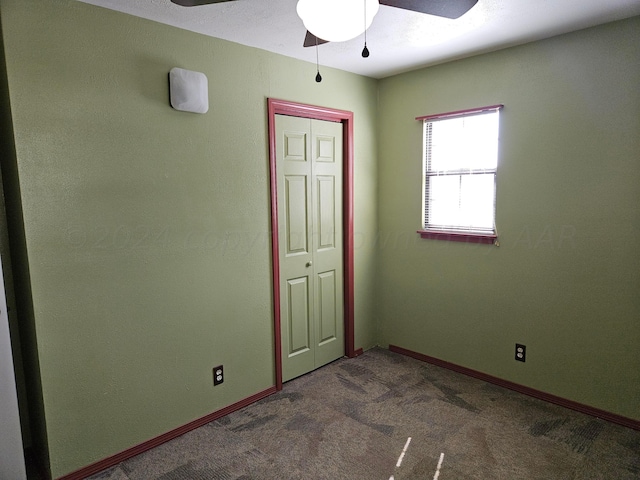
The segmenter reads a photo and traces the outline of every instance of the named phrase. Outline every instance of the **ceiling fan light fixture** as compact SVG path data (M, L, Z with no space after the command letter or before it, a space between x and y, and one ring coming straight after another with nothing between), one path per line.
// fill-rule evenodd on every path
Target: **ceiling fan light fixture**
M308 31L317 37L330 42L338 42L350 40L362 34L371 24L379 8L379 0L299 0L297 6L297 12ZM366 19L364 16L366 10Z

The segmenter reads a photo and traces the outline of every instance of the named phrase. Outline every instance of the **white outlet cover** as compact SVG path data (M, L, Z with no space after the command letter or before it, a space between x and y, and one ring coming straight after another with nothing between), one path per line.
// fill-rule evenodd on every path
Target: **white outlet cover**
M169 73L170 95L171 106L176 110L203 114L207 112L209 107L208 98L208 79L204 73L182 69L176 67L171 69Z

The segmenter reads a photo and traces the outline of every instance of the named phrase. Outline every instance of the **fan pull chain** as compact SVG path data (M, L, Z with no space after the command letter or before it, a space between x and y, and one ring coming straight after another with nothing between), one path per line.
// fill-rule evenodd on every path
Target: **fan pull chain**
M366 7L367 2L368 1L364 0L364 24L365 28L364 33L365 38L364 39L364 47L362 51L362 57L365 58L369 57L370 53L367 47L367 22Z
M316 56L317 74L314 80L318 83L322 82L322 77L319 71L319 63L318 44L318 38L314 34L316 43L315 47L316 51Z

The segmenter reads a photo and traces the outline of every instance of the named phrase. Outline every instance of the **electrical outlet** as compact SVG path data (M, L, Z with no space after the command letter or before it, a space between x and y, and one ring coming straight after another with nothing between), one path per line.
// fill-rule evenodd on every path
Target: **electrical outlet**
M213 371L213 385L216 386L222 384L224 380L223 370L223 366L221 365L219 366L214 368Z
M521 344L516 343L515 346L515 360L518 361L525 362L526 360L526 346Z

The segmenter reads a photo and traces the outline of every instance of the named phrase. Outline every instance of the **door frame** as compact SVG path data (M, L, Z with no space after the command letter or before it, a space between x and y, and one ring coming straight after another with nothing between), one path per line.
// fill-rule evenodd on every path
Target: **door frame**
M5 287L2 266L2 259L0 259L0 379L3 386L0 392L0 422L5 428L0 439L0 478L26 479L26 469L18 399L15 377L15 366L13 361Z
M342 123L343 143L343 235L344 313L345 355L351 359L361 353L361 349L356 351L354 344L354 205L353 179L354 165L353 130L353 112L276 99L268 98L268 119L271 214L271 235L274 315L274 341L276 390L282 390L282 359L280 291L279 236L277 205L278 200L276 158L276 140L275 123L277 114Z

